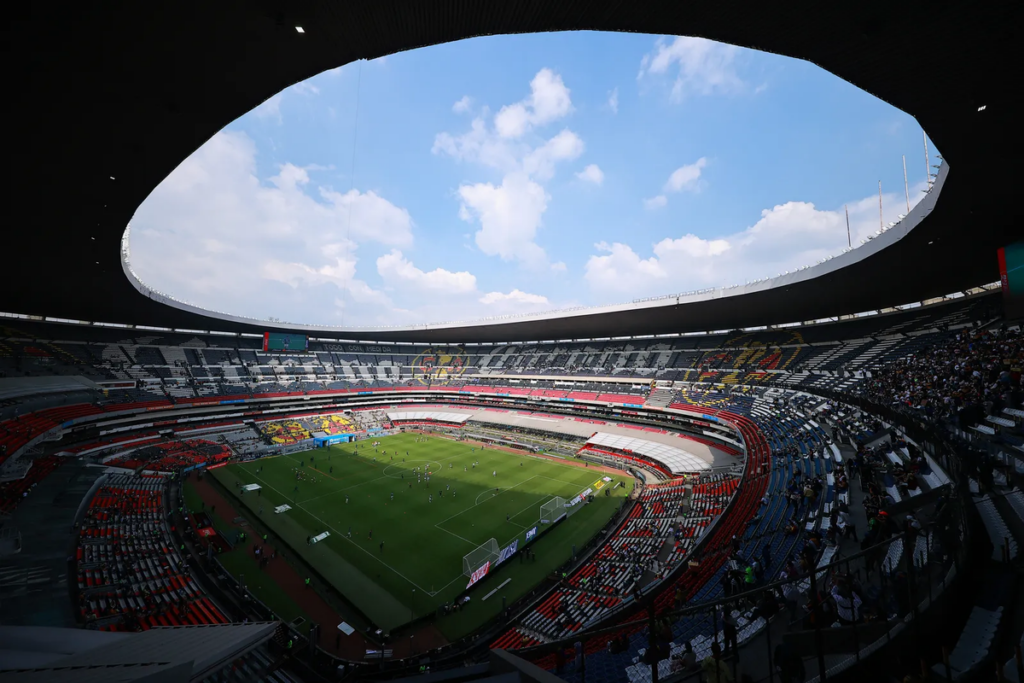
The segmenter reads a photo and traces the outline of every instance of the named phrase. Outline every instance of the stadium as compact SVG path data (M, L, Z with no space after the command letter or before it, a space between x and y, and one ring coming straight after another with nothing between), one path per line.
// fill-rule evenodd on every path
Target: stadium
M1016 4L834 7L718 7L659 3L517 1L498 5L432 1L419 3L235 3L195 6L18 7L7 27L13 67L12 208L0 304L0 681L557 681L608 683L764 681L1021 681L1024 673L1019 545L1024 542L1024 404L1020 211L1011 191L992 188L992 179L1013 178L1005 143L1019 110L1005 85L1020 64L1013 50L1021 12ZM369 327L286 323L209 310L148 286L129 242L134 215L162 181L217 132L290 86L347 64L482 36L574 31L696 36L810 62L916 118L943 154L932 158L923 198L887 225L842 253L775 277L634 301L448 322Z

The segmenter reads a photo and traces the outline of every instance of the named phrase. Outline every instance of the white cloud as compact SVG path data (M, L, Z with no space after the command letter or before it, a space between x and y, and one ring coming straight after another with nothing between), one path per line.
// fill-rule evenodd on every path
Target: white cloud
M391 246L411 245L413 225L408 212L375 193L352 190L342 194L315 184L306 169L286 162L265 182L257 176L257 147L245 133L220 132L173 171L146 200L132 219L131 249L133 267L146 284L179 298L210 309L259 318L272 316L291 321L341 321L334 299L349 300L349 309L362 317L361 323L372 324L387 313L388 298L356 277L359 246L376 242Z
M670 44L663 38L657 39L654 52L643 56L638 79L665 76L674 71L675 75L671 89L671 98L677 102L694 95L731 94L743 90L746 85L737 72L735 61L738 51L736 47L699 38L687 37L676 37Z
M663 193L643 200L644 207L648 210L656 210L664 207L668 204L667 193L677 193L685 190L695 192L699 190L702 170L707 164L706 158L702 157L692 164L685 165L675 170L669 177L662 189Z
M540 180L549 180L554 174L556 162L576 159L583 153L585 146L582 140L573 132L567 129L562 131L526 155L523 161L523 168L526 173Z
M343 289L354 278L356 265L356 259L347 254L334 259L333 263L327 263L316 268L303 263L268 260L262 264L262 271L265 278L287 284L294 288L305 285L333 284Z
M495 117L494 124L499 135L504 138L519 138L533 128L545 125L569 114L572 110L570 91L564 84L561 77L550 69L544 68L537 73L531 82L531 95L520 102L503 107Z
M530 126L530 114L524 104L517 103L512 105L508 105L502 108L496 116L494 121L495 127L499 135L504 138L517 138L526 133Z
M719 238L707 239L690 234L664 239L651 246L651 255L646 258L629 245L621 243L595 245L596 254L590 256L585 267L585 278L592 290L606 294L634 296L661 294L737 284L794 270L840 252L848 245L844 209L822 210L807 202L792 201L763 210L758 220L745 230ZM878 197L871 196L849 204L851 229L854 245L878 229ZM883 196L886 223L896 220L905 207L902 194ZM920 198L923 183L911 194Z
M649 210L654 210L666 206L667 202L667 197L664 195L658 195L653 197L644 199L643 202L645 208Z
M605 255L591 255L586 265L585 278L594 290L612 291L629 288L630 284L626 280L637 278L643 279L645 283L651 280L659 281L666 278L667 274L656 257L641 259L629 246L619 243L609 244L605 242L596 243L594 247Z
M691 191L696 191L698 188L698 182L702 173L702 169L706 166L707 162L706 158L702 157L692 164L685 165L675 170L670 176L663 189L665 193L677 193L684 190Z
M479 299L481 303L489 305L505 303L511 302L512 303L542 306L550 306L548 298L540 295L523 292L518 289L515 289L508 293L496 292L491 292L486 294Z
M397 282L402 285L437 293L450 294L463 294L476 291L476 277L467 271L453 272L440 268L427 272L418 268L398 250L393 251L378 258L376 263L378 272L388 286Z
M451 110L456 113L464 113L469 112L472 105L472 97L466 95L454 103Z
M541 311L552 307L551 301L545 296L516 289L508 292L494 291L483 293L477 289L477 277L466 271L454 272L441 268L425 271L417 267L401 251L393 250L377 259L377 271L389 289L400 294L403 301L410 305L408 310L401 311L403 321L440 321L477 318L501 314L510 314ZM457 306L458 313L453 316L453 305ZM386 305L396 309L389 301Z
M146 284L179 299L217 311L264 319L270 316L289 321L349 325L412 324L536 311L564 304L550 304L544 296L520 288L502 291L480 290L477 277L467 270L419 268L401 248L412 244L414 227L408 213L374 192L355 190L340 192L317 186L306 168L284 163L273 176L262 181L257 175L257 149L244 133L224 132L217 134L170 175L143 204L132 221L132 265ZM540 223L536 202L545 203L544 189L519 175L488 193L468 191L470 219L481 223L479 240L495 252L531 255L529 227ZM496 238L491 232L495 222L510 221L509 233ZM386 251L360 258L376 244L385 244ZM383 290L365 281L370 276L381 281ZM504 215L500 202L508 201L512 212Z
M602 170L595 164L590 164L581 171L576 174L577 178L586 182L592 183L599 186L603 184L604 174Z
M443 132L436 135L432 149L433 154L445 154L452 157L458 161L476 163L505 172L513 171L520 167L522 157L529 152L529 147L523 144L511 143L503 139L487 127L487 123L483 117L477 117L472 121L470 130L458 136Z
M257 118L264 120L272 119L280 125L283 121L280 108L283 97L282 93L277 93L256 107L252 112Z
M396 206L372 191L362 193L354 189L343 194L320 187L320 196L332 205L338 215L345 215L346 235L357 241L376 241L387 245L408 246L413 243L413 223L408 210Z
M462 201L459 214L462 219L470 222L478 221L481 227L475 236L476 245L486 255L500 257L504 260L518 260L530 266L541 266L546 260L545 251L534 240L549 198L544 188L523 173L512 173L505 176L499 187L487 182L459 187L459 195Z
M432 153L450 156L458 161L475 163L500 171L504 177L499 185L491 182L465 183L458 188L460 203L458 214L461 220L479 223L480 229L475 236L475 243L483 254L520 262L531 267L549 265L556 271L558 264L548 264L545 250L534 241L550 198L541 182L552 179L559 163L578 159L585 152L585 143L575 132L566 128L543 142L536 134L539 128L562 118L572 111L570 92L558 74L547 68L540 70L530 82L531 94L522 101L502 107L493 118L493 126L488 125L488 110L484 109L472 122L468 131L458 135L442 132L435 136Z
M302 81L291 87L297 93L308 96L314 95L318 95L320 91L319 87L308 81Z
M609 93L609 96L607 102L607 106L614 114L618 114L619 100L618 89L617 87Z

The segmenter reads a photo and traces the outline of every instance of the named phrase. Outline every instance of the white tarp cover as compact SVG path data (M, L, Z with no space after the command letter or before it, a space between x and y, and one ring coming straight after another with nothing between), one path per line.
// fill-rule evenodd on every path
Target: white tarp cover
M420 421L433 420L439 422L445 422L461 424L465 423L472 415L468 413L436 412L432 411L403 412L387 412L387 416L392 422L407 421Z
M622 451L628 451L659 463L674 474L705 471L711 469L711 464L703 459L684 450L664 444L636 438L602 432L599 432L588 440L587 444Z

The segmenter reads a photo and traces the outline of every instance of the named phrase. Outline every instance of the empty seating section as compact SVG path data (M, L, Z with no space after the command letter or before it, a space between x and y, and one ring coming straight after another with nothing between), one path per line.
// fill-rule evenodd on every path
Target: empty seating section
M183 439L135 448L124 456L104 461L107 465L136 470L141 468L162 472L172 472L202 464L212 464L229 458L233 453L226 445L202 439Z
M663 583L655 600L655 608L660 611L687 603L714 599L722 589L718 579L731 551L732 536L743 536L760 504L768 478L761 473L764 463L770 463L770 453L767 442L754 422L744 416L719 410L705 410L719 419L734 424L742 434L748 450L748 462L743 483L733 497L728 514L723 516L703 538L699 548L691 555L689 564L667 584ZM604 669L616 681L622 676L622 663L602 649L604 644L593 640L586 647L591 656L588 660L588 672L594 669ZM673 627L677 643L683 638L692 638L699 642L701 634L710 639L711 623L709 619L697 621L682 620ZM637 651L646 640L642 624L626 628L631 639L631 651ZM550 669L554 667L554 654L535 660L536 665ZM704 646L704 652L711 646L709 639Z
M0 514L11 513L25 496L26 497L34 486L41 481L64 462L64 458L57 456L45 456L33 460L30 467L24 477L10 481L0 483Z
M950 672L954 680L958 680L967 674L980 668L993 644L1003 615L1004 607L1000 606L990 609L974 606L962 633L949 657ZM946 668L944 663L936 663L932 670L938 680L945 680ZM1016 673L1016 666L1014 662L1013 672Z
M864 377L835 377L842 370L862 373L915 353L972 321L991 319L997 296L983 295L921 309L825 324L745 333L712 334L659 340L603 341L428 348L401 344L348 344L313 341L308 353L263 353L258 339L210 334L201 338L179 334L150 335L132 331L16 321L1 341L0 371L9 375L83 375L111 380L136 380L136 388L109 389L103 401L129 404L155 400L172 401L218 395L245 395L386 387L403 383L457 385L471 378L481 388L494 379L505 378L503 393L640 405L646 401L651 380L753 385L781 383L796 387L840 384L847 389L864 382ZM545 375L595 379L593 390L543 385L532 379L515 379L520 375Z
M629 599L637 587L645 588L660 579L688 554L709 524L722 513L738 482L736 478L719 474L706 476L693 485L684 477L665 484L646 486L623 522L605 544L581 567L564 580L555 591L522 620L521 630L513 629L502 636L498 642L517 642L525 634L553 639L565 637L602 618L608 611Z
M24 415L11 418L0 423L0 466L10 456L36 438L74 418L90 415L102 412L99 407L89 404L78 404L64 407L45 409Z
M533 640L565 637L578 631L585 625L599 621L608 610L606 595L587 595L593 581L611 580L613 591L632 588L637 572L614 573L600 565L629 562L629 545L639 539L637 552L641 560L650 560L651 546L642 542L662 528L657 519L636 516L675 515L675 526L669 525L668 555L657 567L665 579L657 587L656 608L660 611L671 607L678 600L684 602L712 599L721 588L718 578L730 553L732 536L744 536L760 505L771 471L771 452L767 441L756 424L747 416L706 407L701 413L735 426L741 433L747 449L748 462L744 475L746 485L740 486L740 479L723 474L707 475L689 485L676 481L660 486L649 486L615 536L582 568L494 643L492 647L532 646ZM621 672L620 666L602 650L603 644L592 641L586 646L596 667L606 666ZM684 623L677 626L681 634L698 639L702 633L710 634L711 623ZM679 507L673 492L691 487L689 506ZM549 669L554 667L553 654L534 661L538 665ZM673 571L684 557L690 561L678 574ZM641 626L637 626L632 638L639 644ZM694 410L687 403L678 409ZM669 496L670 504L666 506L663 496Z
M228 619L205 594L190 574L187 566L178 551L166 521L167 513L164 504L165 481L160 477L113 475L104 482L90 502L81 521L75 559L79 613L88 628L110 631L136 630L164 626L228 623Z
M112 448L122 444L134 446L157 440L161 437L155 432L146 432L110 437L105 437L101 439L93 441L89 441L64 449L64 452L79 454Z
M1018 552L1018 547L1017 543L995 505L989 496L985 495L976 500L977 508L986 531L993 547L992 559L998 561L1005 559L1009 561L1016 559Z

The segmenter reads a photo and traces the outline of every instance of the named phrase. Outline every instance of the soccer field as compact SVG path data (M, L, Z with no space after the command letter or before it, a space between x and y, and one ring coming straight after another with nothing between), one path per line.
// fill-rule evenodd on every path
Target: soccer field
M317 572L378 626L388 630L433 611L465 590L468 579L463 573L463 556L494 537L502 548L517 538L523 548L526 531L538 524L540 505L557 495L569 500L606 475L613 478L592 502L535 543L539 561L525 565L516 560L505 563L473 591L469 614L441 627L451 638L500 611L501 596L514 601L569 556L573 545L581 547L612 517L631 488L631 480L553 460L489 449L436 437L418 441L414 433L381 438L376 449L367 441L340 445L219 468L210 473L241 499L245 508L290 545ZM485 608L481 598L508 578L513 579ZM259 484L262 492L239 493L239 485ZM327 539L309 546L306 538L327 532ZM276 506L288 504L292 509L275 514ZM605 496L617 480L624 484Z

